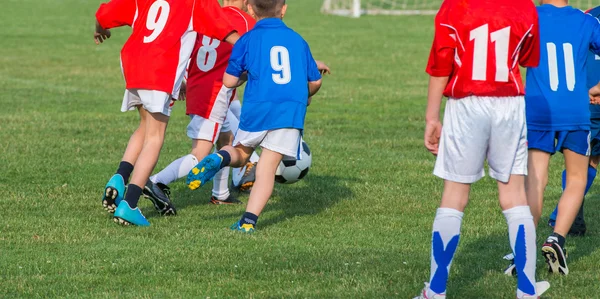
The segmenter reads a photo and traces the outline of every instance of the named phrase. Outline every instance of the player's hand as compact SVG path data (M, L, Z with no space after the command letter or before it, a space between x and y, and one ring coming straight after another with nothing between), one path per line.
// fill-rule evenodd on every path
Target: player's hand
M186 101L187 85L185 80L183 80L181 85L179 93L179 97L178 100L182 101Z
M599 105L600 103L600 84L592 87L589 91L589 95L590 103L593 104Z
M440 121L427 121L426 125L424 137L424 143L426 148L434 155L438 155L439 143L440 139L442 130L442 125Z
M331 74L330 68L324 63L322 61L316 60L317 67L321 75L327 74Z
M94 35L94 38L95 42L97 45L104 42L107 39L111 37L111 33L110 30L102 28L98 22L96 22L96 27Z

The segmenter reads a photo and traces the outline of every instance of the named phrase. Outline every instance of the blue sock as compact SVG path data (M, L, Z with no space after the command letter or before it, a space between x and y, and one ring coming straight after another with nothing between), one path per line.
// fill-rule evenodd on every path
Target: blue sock
M239 224L240 226L244 224L251 224L255 226L256 226L257 220L258 220L258 216L254 214L249 212L245 212L241 218L239 222Z
M223 150L219 150L221 151L217 151L216 154L220 155L223 159L220 166L221 169L228 166L231 162L231 158L230 154L227 151Z
M588 167L587 180L586 187L584 192L584 196L587 194L592 185L597 174L597 170L593 167L590 165ZM562 186L563 192L566 187L566 170L564 170L562 174ZM552 220L556 220L557 215L558 211L558 204L555 209L550 216L551 221Z

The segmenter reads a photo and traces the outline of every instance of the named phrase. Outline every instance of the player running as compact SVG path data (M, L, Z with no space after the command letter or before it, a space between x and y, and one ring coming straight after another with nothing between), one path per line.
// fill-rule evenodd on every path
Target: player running
M143 193L154 201L161 201L168 200L169 189L167 185L176 180L187 175L192 168L202 159L211 152L214 144L219 148L229 144L233 141L233 134L237 129L241 107L235 91L223 87L223 76L233 47L229 44L221 42L206 35L198 34L190 62L186 91L186 112L190 117L190 122L187 128L187 136L192 139L192 149L191 153L174 161L156 175L152 176ZM254 27L255 21L245 10L244 0L225 0L221 10L223 15L234 27L241 36ZM241 202L230 194L228 186L229 168L227 167L217 174L210 203L217 204L241 204ZM225 114L225 110L227 117L223 120Z
M223 81L224 85L231 88L239 87L245 80L241 77L247 72L247 82L239 129L235 136L234 147L228 145L219 151L204 158L188 175L187 183L191 189L196 189L212 179L216 172L227 166L239 167L245 164L256 147L261 146L262 152L256 168L256 180L252 189L246 211L239 221L232 225L232 229L247 233L254 232L258 218L271 195L274 185L275 172L284 155L294 157L298 156L305 115L310 98L318 91L321 85L321 75L307 43L303 38L285 25L282 20L287 10L286 0L248 0L248 12L258 20L254 29L245 34L234 47Z
M598 165L600 161L600 106L593 104L589 106L591 119L590 127L591 135L591 146L590 161L587 174L587 181L584 193L584 197L591 187L596 176ZM587 60L587 85L590 89L600 81L600 56L589 50ZM585 198L584 198L580 209L567 235L577 236L581 236L585 234L587 230L584 215L584 206ZM558 204L551 215L548 223L551 227L555 227L556 218L558 211ZM600 17L600 6L599 6L588 11L587 13L597 18ZM566 169L562 174L562 188L565 189L566 181Z
M528 68L526 97L529 152L528 167L529 173L526 183L527 198L536 226L542 214L543 193L547 184L550 157L559 150L565 157L566 179L565 187L559 202L559 210L554 231L547 239L541 250L552 273L568 274L569 270L566 261L565 238L581 206L588 180L590 145L590 114L588 97L587 78L585 71L588 53L591 49L595 54L600 54L600 24L597 19L569 6L567 0L543 0L537 9L539 17L541 44L541 58L539 66Z
M426 148L437 157L433 173L444 180L444 188L440 207L437 211L433 225L430 280L417 298L445 298L450 267L459 242L463 212L469 200L470 186L484 176L484 162L487 158L490 170L488 174L498 182L499 201L508 225L509 243L516 257L519 279L517 283L517 298L537 298L550 287L547 282L536 283L535 277L536 261L536 231L530 209L527 204L524 185L527 168L527 130L525 120L524 90L518 65L527 66L537 66L539 59L539 40L537 16L533 2L526 0L488 1L456 0L444 0L435 19L435 35L426 71L430 76L424 140ZM445 110L443 130L439 115L443 95L448 97Z
M132 34L123 47L121 54L122 67L126 83L126 89L121 111L137 109L140 116L140 125L132 135L118 169L106 185L103 200L104 207L110 212L114 212L115 221L125 225L132 224L142 226L150 225L137 206L139 199L159 156L171 110L170 105L172 98L177 98L187 62L191 53L195 36L194 30L234 44L239 37L234 28L225 18L216 0L161 0L153 1L131 0L113 0L101 5L96 14L96 31L94 35L97 44L110 37L110 28L127 25L133 28ZM125 193L125 187L135 166L135 170Z

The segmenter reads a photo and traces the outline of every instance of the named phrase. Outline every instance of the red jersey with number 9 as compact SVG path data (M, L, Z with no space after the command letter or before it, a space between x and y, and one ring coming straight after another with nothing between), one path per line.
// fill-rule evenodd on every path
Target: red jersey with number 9
M218 94L222 86L222 81L233 47L232 45L220 41L200 32L197 39L191 58L188 74L187 87L187 93L186 114L194 114L209 119ZM250 15L236 7L227 6L222 8L223 15L232 23L237 32L241 35L253 28L256 22Z
M478 96L503 97L524 95L524 89L518 64L525 67L536 67L540 58L537 10L531 0L445 0L435 18L435 35L426 71L433 77L451 77L444 91L446 97L461 98L473 95Z
M195 31L200 31L207 35L222 40L235 30L223 15L218 0L112 0L101 5L96 14L97 21L105 29L127 25L132 27L133 32L121 50L121 61L127 89L142 89L162 91L171 94L176 98L194 42L196 35Z

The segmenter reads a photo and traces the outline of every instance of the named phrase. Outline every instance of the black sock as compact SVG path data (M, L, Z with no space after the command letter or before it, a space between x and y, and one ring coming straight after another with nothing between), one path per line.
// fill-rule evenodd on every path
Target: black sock
M254 214L249 212L245 212L241 218L240 221L240 225L247 224L251 224L256 226L257 220L258 220L258 216Z
M128 203L131 208L136 208L138 204L139 199L142 193L142 188L138 186L133 184L129 184L126 191L124 200Z
M550 236L553 236L557 238L558 239L558 243L561 248L564 248L565 241L565 237L555 232Z
M128 183L130 176L134 168L134 166L130 163L125 161L121 161L117 170L116 174L118 174L122 176L125 183L126 184Z
M223 157L223 159L220 166L221 169L225 167L229 166L230 162L231 162L231 158L230 154L226 151L225 150L221 150L216 153Z

